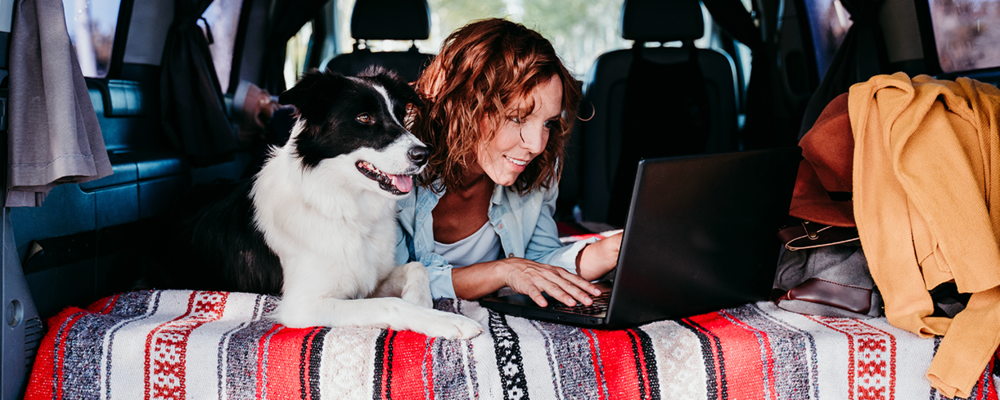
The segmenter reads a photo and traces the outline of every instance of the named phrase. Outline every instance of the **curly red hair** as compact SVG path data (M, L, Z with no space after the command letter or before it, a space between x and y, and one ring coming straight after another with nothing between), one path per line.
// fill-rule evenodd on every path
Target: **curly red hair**
M562 113L557 125L550 129L548 142L543 152L530 162L512 186L520 195L539 188L548 188L558 182L565 145L577 114L577 108L581 95L578 82L563 65L549 41L536 32L520 24L500 19L486 19L473 22L453 32L445 41L440 52L416 82L416 91L424 100L425 105L414 107L410 129L417 137L432 148L425 171L417 182L427 187L440 178L444 187L436 190L462 187L463 174L476 162L477 150L495 137L497 127L512 115L522 116L532 111L533 105L527 110L516 110L516 104L528 97L535 87L555 76L562 82ZM494 128L487 132L480 130L481 121Z

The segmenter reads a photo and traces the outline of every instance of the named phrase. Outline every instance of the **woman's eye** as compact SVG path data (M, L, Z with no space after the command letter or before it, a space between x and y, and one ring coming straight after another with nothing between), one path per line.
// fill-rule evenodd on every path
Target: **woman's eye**
M559 124L557 120L549 120L545 122L544 127L547 129L551 129L558 128Z
M523 122L522 118L515 116L511 116L513 117L509 117L509 119L510 121L516 123L514 124L519 124L523 123Z
M373 120L371 116L367 114L361 114L356 117L357 121L363 124L369 124L373 123Z

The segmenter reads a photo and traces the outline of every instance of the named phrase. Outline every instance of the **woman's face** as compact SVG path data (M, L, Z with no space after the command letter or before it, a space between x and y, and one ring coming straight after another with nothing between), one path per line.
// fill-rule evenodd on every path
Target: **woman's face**
M544 151L548 140L550 128L558 124L562 109L563 88L560 79L555 75L534 88L527 97L511 107L513 114L507 116L499 127L491 127L486 119L480 124L484 132L496 131L495 137L481 147L477 153L478 165L492 181L499 185L508 186L513 185L521 172L525 170L527 164ZM531 114L523 118L518 115L527 113ZM532 103L535 109L526 110Z

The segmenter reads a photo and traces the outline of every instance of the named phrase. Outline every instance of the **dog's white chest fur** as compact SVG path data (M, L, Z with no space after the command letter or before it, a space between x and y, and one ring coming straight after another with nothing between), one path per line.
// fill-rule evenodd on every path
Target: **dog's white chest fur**
M313 169L304 169L293 153L291 142L285 146L276 150L255 179L252 194L255 211L255 220L268 245L282 261L284 272L284 287L314 287L328 295L340 298L361 298L369 295L394 266L396 241L395 201L368 190L358 188L348 174L358 174L350 160L343 158L327 159Z
M471 338L483 330L476 322L461 316L432 309L427 270L419 261L396 267L395 260L397 242L396 201L413 189L411 177L420 173L427 160L427 146L401 125L406 102L419 102L415 92L400 77L378 68L352 78L329 72L309 71L296 86L280 95L283 103L295 105L299 118L286 145L275 150L255 178L250 194L253 205L253 222L268 248L278 257L282 271L282 299L270 317L287 326L297 328L316 326L370 326L412 330L429 335L451 338Z

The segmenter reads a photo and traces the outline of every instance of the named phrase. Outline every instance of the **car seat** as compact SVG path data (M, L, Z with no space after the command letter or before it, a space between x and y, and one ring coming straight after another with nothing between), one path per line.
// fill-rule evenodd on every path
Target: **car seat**
M325 68L347 75L356 75L372 65L379 65L395 71L410 82L415 81L424 67L429 64L434 55L421 53L414 43L407 51L396 51L374 52L367 46L366 40L423 40L429 38L430 22L429 6L426 0L359 0L355 3L351 19L351 35L355 40L353 52L341 54L328 61Z
M561 193L578 193L582 221L606 223L622 227L629 206L636 164L642 158L737 150L737 106L735 65L728 55L709 49L696 49L692 42L704 35L704 19L699 1L626 0L623 6L621 31L623 38L634 41L633 48L605 53L596 60L587 77L583 102L580 107L581 118L587 118L592 105L594 114L581 123L578 141L579 151L569 151L569 160L579 172L579 182L569 180L561 184ZM679 42L684 44L680 47L647 47L646 43ZM579 189L564 186L579 184ZM703 92L696 82L702 82ZM619 172L620 163L626 169Z

